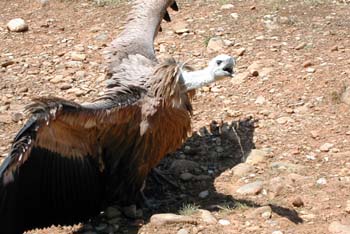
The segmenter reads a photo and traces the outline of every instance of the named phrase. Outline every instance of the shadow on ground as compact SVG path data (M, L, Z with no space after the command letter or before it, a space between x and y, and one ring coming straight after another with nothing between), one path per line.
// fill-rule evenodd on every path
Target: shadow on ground
M229 123L222 123L212 122L209 129L202 127L199 132L195 132L185 143L181 149L163 159L158 168L167 179L171 181L171 184L160 177L149 176L144 194L154 206L154 208L145 208L144 213L145 223L148 223L151 216L157 213L173 213L178 214L185 204L192 204L204 209L215 211L221 206L237 207L242 205L248 207L258 207L263 206L248 200L236 199L232 196L222 194L216 191L214 184L216 178L226 171L245 160L250 151L255 148L253 140L254 134L254 126L255 120L251 119L240 120ZM294 223L301 223L302 219L298 215L296 211L291 209L274 205L269 205L274 213L287 218ZM139 228L134 221L129 220L122 224L122 233L138 233ZM201 191L208 191L209 195L205 198L201 198L198 196ZM178 187L173 186L174 182Z

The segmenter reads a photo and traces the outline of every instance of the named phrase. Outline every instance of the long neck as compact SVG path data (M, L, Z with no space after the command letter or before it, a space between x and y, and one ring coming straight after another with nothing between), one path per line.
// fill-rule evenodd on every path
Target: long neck
M170 0L151 0L143 1L139 0L136 1L132 11L131 11L128 22L126 23L125 28L122 33L118 37L116 42L121 44L125 47L131 47L136 49L139 53L147 56L153 54L154 52L153 46L154 40L158 32L160 24L165 13L167 8L171 2Z
M213 75L208 68L205 68L205 69L189 72L184 71L183 73L182 71L182 76L184 81L184 85L187 87L186 91L194 90L209 84L215 81L215 79Z

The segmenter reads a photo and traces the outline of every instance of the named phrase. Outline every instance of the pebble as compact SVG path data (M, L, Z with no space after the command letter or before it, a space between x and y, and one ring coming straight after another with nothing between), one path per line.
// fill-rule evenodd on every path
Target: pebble
M303 49L306 45L306 44L307 43L303 42L299 44L294 48L297 50Z
M347 200L345 209L346 213L350 214L350 200Z
M209 196L209 191L207 190L200 192L198 196L203 199Z
M329 225L328 230L330 233L331 234L350 234L350 225L345 225L339 222L339 221L335 221L333 222Z
M338 46L336 45L331 48L331 52L334 52L339 50Z
M306 70L307 73L315 73L316 71L316 69L311 67L308 67Z
M300 207L304 206L304 203L300 196L296 196L298 197L293 198L292 203L292 205L296 207Z
M201 218L203 221L204 222L208 224L215 224L217 223L217 219L212 215L210 211L201 209L198 210L201 212Z
M243 56L246 51L246 49L244 48L240 48L235 50L234 49L233 54L238 57L239 56Z
M225 219L220 219L218 222L219 224L225 226L230 225L230 221Z
M267 219L271 218L272 212L272 210L270 206L264 206L257 208L251 212L251 213L246 216L251 219L255 219L261 217L265 218L266 219Z
M207 46L207 50L209 53L218 52L223 50L225 46L225 44L222 38L220 37L211 37L209 41Z
M73 61L84 61L86 59L86 55L82 53L74 52L72 52L70 56Z
M230 15L233 19L237 20L239 18L239 14L237 13L231 13Z
M176 233L179 234L188 234L189 232L189 231L185 229L181 229Z
M256 195L260 193L262 191L263 187L263 182L261 181L258 181L244 185L239 188L238 188L236 192L243 195Z
M62 84L60 87L61 90L67 90L73 87L71 84L70 84L64 83L66 84Z
M246 162L248 164L252 165L256 165L262 162L266 161L267 152L263 150L257 149L253 149L249 154L247 157Z
M13 19L8 22L7 27L9 31L16 32L23 32L28 31L29 28L27 24L24 20L20 18L15 18L17 19Z
M28 87L22 87L18 89L19 94L20 93L24 93L28 92L29 88L28 90Z
M178 215L170 213L165 213L161 214L155 214L151 216L150 221L153 224L158 226L162 226L168 224L183 223L187 223L196 224L197 222L195 219L187 216Z
M180 179L184 181L188 181L192 179L194 177L193 174L189 173L185 172L187 173L183 173L180 175Z
M272 234L283 234L283 232L279 230L275 231L273 231Z
M251 165L246 163L241 163L237 165L232 169L233 176L234 175L240 177L244 177L254 172L255 168Z
M279 124L293 123L295 121L290 117L281 117L279 118L275 121Z
M62 75L57 75L52 79L50 81L51 83L56 84L64 81L64 76Z
M24 117L23 113L19 112L17 112L13 114L12 117L12 121L16 123L19 122L19 121L24 119Z
M319 185L323 185L327 184L327 180L324 178L320 178L315 182Z
M262 105L266 102L266 99L262 96L258 96L255 102L255 104Z
M313 64L311 60L308 60L303 63L303 67L306 68L312 66Z
M350 86L348 86L344 91L341 96L341 101L348 105L350 105Z
M329 152L330 149L333 148L334 144L328 143L324 143L324 144L319 147L321 148L319 148L321 152Z
M228 10L234 8L234 5L232 4L226 4L222 5L220 9L223 10Z

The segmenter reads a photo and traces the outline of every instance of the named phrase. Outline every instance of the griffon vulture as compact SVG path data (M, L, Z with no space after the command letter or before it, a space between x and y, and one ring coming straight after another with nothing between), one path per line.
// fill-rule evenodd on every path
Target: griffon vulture
M108 50L108 77L105 95L90 104L80 104L59 98L37 98L27 108L30 118L14 138L11 150L0 167L0 233L17 234L29 229L48 226L55 224L70 224L85 220L97 214L112 201L127 205L134 203L140 197L140 190L147 175L165 155L176 150L187 137L191 128L190 119L192 111L190 91L225 77L233 76L234 59L226 55L220 55L209 62L208 68L197 71L185 71L184 65L170 59L163 62L158 62L155 55L153 44L163 18L169 21L168 7L178 10L175 0L137 0L124 30L112 43Z

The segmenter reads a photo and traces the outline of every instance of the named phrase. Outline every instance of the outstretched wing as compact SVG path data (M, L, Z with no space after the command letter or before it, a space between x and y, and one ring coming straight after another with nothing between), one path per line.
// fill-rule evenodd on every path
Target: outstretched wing
M103 179L105 172L102 158L103 148L99 142L105 131L113 126L121 126L125 123L127 124L136 116L139 109L137 105L137 98L132 99L128 97L140 97L142 90L135 90L138 94L127 93L120 95L118 104L107 99L90 105L84 106L58 98L43 98L35 100L28 108L32 115L28 121L15 137L11 152L0 167L0 222L1 232L13 234L22 232L29 229L56 224L71 224L88 218L98 213L103 205L105 183ZM113 140L117 143L118 139Z
M134 55L139 54L150 60L155 61L156 59L154 48L154 40L159 30L162 19L169 21L171 20L166 8L170 7L177 12L178 8L175 0L154 0L150 1L141 0L137 0L130 14L124 29L116 39L112 41L111 45L106 49L106 57L108 65L108 74L111 75L115 73L122 61L130 55Z

